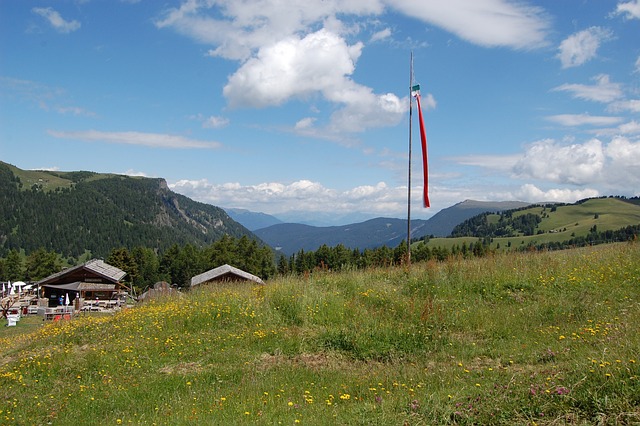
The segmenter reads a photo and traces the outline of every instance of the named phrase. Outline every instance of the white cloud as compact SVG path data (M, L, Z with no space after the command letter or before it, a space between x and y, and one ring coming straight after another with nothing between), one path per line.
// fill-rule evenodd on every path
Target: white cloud
M640 113L640 100L623 100L614 102L607 106L607 110L613 112L629 111L636 113Z
M327 129L332 134L337 135L343 132L360 132L370 128L396 125L404 118L404 114L408 107L405 99L401 99L391 93L379 95L372 93L370 89L353 84L341 93L337 91L330 94L331 98L336 102L343 102L345 107L334 112L331 117L331 122Z
M595 189L573 189L561 188L542 190L532 184L525 184L516 191L514 192L513 197L515 199L530 202L557 202L572 203L582 199L600 196L599 192Z
M627 166L632 167L638 167L640 158L640 142L633 142L626 137L618 136L613 139L606 147L606 154L617 165L625 167ZM634 174L638 177L638 172Z
M362 44L358 43L349 47L343 38L323 29L302 38L291 36L261 49L256 56L245 62L229 79L223 91L231 106L242 106L262 107L281 104L293 97L304 97L316 92L328 92L340 89L347 85L352 84L348 77L355 69L355 64L361 53Z
M212 46L209 55L239 61L240 66L229 78L222 92L231 107L249 107L258 108L283 104L293 99L305 99L319 95L336 106L328 124L316 129L304 121L306 134L316 134L332 140L346 132L358 132L374 127L394 125L400 122L407 107L406 103L393 93L378 94L351 79L364 45L362 41L347 42L347 38L365 40L368 25L353 18L375 19L375 29L385 25L381 17L389 10L406 14L421 21L441 27L472 43L484 46L504 46L514 48L532 48L544 45L550 22L541 8L507 0L441 1L392 0L318 1L295 0L284 2L277 0L186 0L177 8L169 8L155 23L158 28L170 28L201 43ZM371 42L391 37L391 27L368 35ZM430 96L425 99L427 107L435 107L435 100Z
M602 43L611 39L614 36L610 30L600 27L595 26L576 33L570 36L561 42L559 49L558 57L562 64L562 68L566 68L579 66L596 57L598 49Z
M608 188L615 193L619 193L620 189L624 187L627 191L634 190L636 196L640 195L640 166L638 168L640 156L640 140L632 140L624 136L615 136L605 148L605 153L608 160L606 178L603 183Z
M390 28L386 28L373 34L370 39L370 42L374 42L383 40L387 39L391 36L391 32Z
M564 84L553 89L555 91L565 91L571 93L576 98L593 101L608 103L620 98L623 96L622 88L620 83L612 83L607 74L601 74L592 78L597 83L594 85L570 84Z
M95 117L96 114L90 111L88 111L83 108L71 106L56 106L55 111L62 114L71 114L76 116L80 116Z
M296 211L312 211L318 213L343 214L357 212L383 216L396 215L402 216L406 210L406 187L389 187L384 181L374 185L359 186L343 191L328 188L317 182L302 180L289 183L271 182L248 185L237 183L214 184L205 179L196 181L182 180L168 184L172 190L200 201L227 207L239 207L274 214ZM415 196L418 200L420 195L416 190Z
M150 177L144 172L138 171L131 169L129 169L123 173L121 173L128 176L137 177Z
M359 132L367 128L397 124L402 118L407 106L394 93L374 94L370 88L355 83L349 76L354 72L356 62L361 53L362 44L348 45L342 37L323 29L301 38L293 36L261 49L256 56L244 63L236 73L231 76L223 91L231 106L244 106L263 107L282 104L292 98L304 98L319 93L325 99L343 107L334 112L324 134L328 137L344 132ZM309 129L310 122L305 121L305 129Z
M586 114L563 114L548 116L545 118L549 121L565 126L570 127L586 125L599 126L603 126L614 125L622 121L622 118L618 117L602 116L594 116L584 113Z
M520 160L513 168L514 173L518 178L532 179L563 184L601 186L618 191L622 188L636 187L640 182L640 167L637 167L640 156L640 142L621 136L616 136L607 145L596 138L580 144L563 145L551 140L543 140L530 145Z
M421 100L421 105L424 109L431 110L435 109L437 105L437 103L435 99L432 94L429 93L423 96L420 96Z
M295 129L298 130L302 130L307 129L312 127L314 122L316 121L316 119L312 117L307 117L298 121L295 125Z
M640 56L636 59L634 73L640 73Z
M544 45L550 22L542 8L530 6L525 3L505 0L451 0L444 2L437 0L363 0L351 1L329 0L319 1L293 0L285 2L274 0L247 0L239 2L234 0L205 1L187 0L178 8L170 8L155 23L158 28L171 28L199 42L216 46L209 53L215 56L244 61L265 45L271 45L290 36L303 33L309 28L323 27L334 32L354 33L360 30L360 25L345 25L344 21L354 17L379 17L388 9L393 9L414 18L440 27L472 43L488 47L501 46L516 48L530 48ZM388 36L391 32L385 29L372 35L373 40Z
M68 21L61 17L61 15L51 7L45 8L33 8L32 12L46 19L53 28L57 31L61 33L69 33L78 30L81 26L80 22L76 21L77 20Z
M467 198L486 200L520 200L534 202L547 201L570 202L603 194L629 195L629 188L640 188L640 170L637 166L637 160L640 156L640 141L618 136L611 139L608 144L596 139L568 145L548 139L531 144L522 155L466 157L454 159L462 164L482 167L492 171L492 175L510 175L511 183L504 186L475 177L472 182L465 182L462 187L459 181L462 175L433 174L430 189L433 209L425 210L418 208L421 200L421 188L418 182L412 190L412 199L415 205L414 215L429 214ZM315 216L326 212L338 216L349 213L358 212L372 216L403 217L406 213L407 186L390 186L384 182L340 190L329 188L318 182L304 179L288 183L268 182L247 185L236 182L214 183L203 180L181 180L169 184L171 189L199 201L226 207L238 207L276 215L297 211L314 212ZM451 185L447 185L446 179L451 179Z
M496 171L510 171L514 165L518 162L521 157L518 153L511 155L472 155L455 157L451 159L459 164L469 166L481 167Z
M304 0L293 0L285 2L274 0L251 0L239 1L233 0L207 1L187 0L178 8L169 9L162 18L156 21L157 28L171 28L202 43L216 46L209 54L229 59L244 61L264 46L272 45L293 35L304 33L308 28L322 25L333 30L344 28L335 18L337 14L364 16L383 13L382 3L377 0L364 0L344 2L337 0L331 0L311 2Z
M564 146L556 143L552 140L544 140L532 144L513 168L513 172L518 176L554 182L582 185L597 180L604 167L605 157L601 142L595 138L583 144L575 144Z
M627 134L625 135L636 134L640 134L640 122L633 120L631 121L620 125L618 128L621 134ZM636 158L638 165L640 165L640 162L639 157Z
M37 171L60 171L60 168L57 166L46 166L48 167L34 168L30 170Z
M224 117L218 116L211 116L203 120L202 126L205 128L221 128L226 127L229 123L229 119Z
M626 19L640 19L640 0L633 0L625 2L618 3L614 14L624 15L622 16Z
M545 38L549 28L549 20L542 8L530 6L523 2L516 2L500 0L450 0L446 1L436 0L388 0L389 6L402 12L407 15L438 26L474 44L489 47L504 46L518 49L540 47L546 44Z
M203 141L187 138L180 136L166 134L146 133L132 131L126 132L105 132L93 130L83 131L64 131L48 130L48 134L56 138L67 139L72 139L86 141L94 141L101 142L144 146L156 148L164 148L183 149L200 148L213 149L222 147L221 143L210 141Z

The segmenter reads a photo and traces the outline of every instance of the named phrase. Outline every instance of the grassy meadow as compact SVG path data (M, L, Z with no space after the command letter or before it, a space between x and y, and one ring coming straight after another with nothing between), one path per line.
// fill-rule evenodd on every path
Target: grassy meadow
M17 327L0 329L0 424L108 425L113 424L174 425L210 424L305 425L562 424L640 424L640 246L636 242L554 252L497 254L484 258L415 264L409 269L401 267L339 273L319 272L307 276L273 279L264 286L228 285L198 289L175 299L160 300L107 316L82 316L67 322L43 324L40 319L24 318Z
M538 225L536 235L521 235L510 237L493 237L489 249L503 251L512 251L525 248L531 245L567 241L575 237L586 237L594 227L599 231L614 231L630 225L637 225L640 221L640 206L617 198L593 198L580 203L561 206L555 208L538 206L522 209L513 213L514 217L529 214L534 214L541 217L541 221ZM431 238L427 243L428 248L444 247L450 250L455 246L461 247L465 242L467 245L478 242L478 237L461 237L455 238L442 237L438 238ZM500 214L490 214L487 219L489 223L498 223Z

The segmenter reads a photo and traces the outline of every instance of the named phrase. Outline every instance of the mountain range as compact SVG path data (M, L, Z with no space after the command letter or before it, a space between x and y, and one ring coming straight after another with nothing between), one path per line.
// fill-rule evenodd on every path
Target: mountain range
M170 190L165 180L160 178L148 178L83 171L67 172L22 170L12 165L0 161L0 256L11 248L28 252L42 247L70 257L78 257L89 252L94 256L105 257L112 248L143 246L163 251L175 244L190 244L201 247L208 245L226 235L239 238L245 236L272 247L277 252L289 256L301 250L314 251L323 245L331 247L341 244L348 248L361 250L383 246L395 247L407 238L407 220L398 218L376 218L340 226L316 226L300 223L287 223L276 216L239 209L226 209L198 202ZM467 200L443 209L427 220L417 219L411 221L411 239L449 236L456 225L483 213L494 213L526 207L530 203L518 202L489 202Z
M407 220L395 218L376 218L357 223L339 226L330 226L322 227L296 223L283 223L278 218L260 213L253 213L246 210L240 212L227 210L230 216L251 230L263 241L284 255L291 255L300 250L314 251L324 244L331 247L340 244L353 249L375 248L384 245L394 247L407 238ZM442 210L427 220L411 220L411 238L421 238L425 236L445 237L449 235L455 226L472 217L485 212L497 212L525 207L528 203L514 201L500 202L487 202L467 200ZM256 227L258 223L273 223L265 227Z

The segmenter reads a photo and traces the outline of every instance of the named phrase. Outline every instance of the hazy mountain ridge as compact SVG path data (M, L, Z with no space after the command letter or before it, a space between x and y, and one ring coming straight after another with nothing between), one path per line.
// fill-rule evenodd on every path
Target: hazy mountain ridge
M317 227L309 225L287 223L275 225L254 231L257 236L283 254L292 254L300 250L313 251L324 244L331 247L340 244L352 249L360 249L373 248L383 245L395 246L406 237L407 228L406 220L394 218L377 218L363 222L340 226L322 227ZM412 222L412 229L416 231L422 229L426 221L417 220Z
M232 219L241 224L251 231L255 231L257 229L265 228L274 225L283 223L283 221L276 217L265 213L255 212L246 209L234 208L223 208Z
M289 255L301 250L310 251L315 250L324 244L331 246L342 244L349 248L356 248L361 249L378 247L384 245L394 247L407 238L407 220L395 218L376 218L362 222L339 226L320 227L290 223L282 223L253 231L257 236L280 252ZM438 237L448 236L456 225L479 214L487 212L495 212L528 206L530 203L514 201L498 202L487 202L471 200L467 200L442 210L428 220L416 219L411 220L411 238L414 239L432 235Z

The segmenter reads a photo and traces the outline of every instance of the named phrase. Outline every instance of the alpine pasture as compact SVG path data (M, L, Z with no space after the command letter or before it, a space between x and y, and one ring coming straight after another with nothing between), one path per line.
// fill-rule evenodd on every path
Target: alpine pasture
M199 288L179 298L167 298L105 316L86 315L67 321L44 324L40 318L24 318L17 326L0 330L0 424L36 425L99 424L185 425L200 424L314 425L551 424L634 424L640 422L640 247L635 241L553 252L499 253L480 258L451 258L443 262L416 263L411 266L340 272L317 271L302 277L283 277L270 280L263 286L229 284Z

